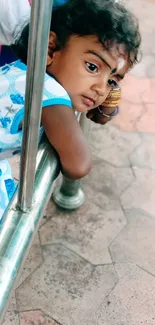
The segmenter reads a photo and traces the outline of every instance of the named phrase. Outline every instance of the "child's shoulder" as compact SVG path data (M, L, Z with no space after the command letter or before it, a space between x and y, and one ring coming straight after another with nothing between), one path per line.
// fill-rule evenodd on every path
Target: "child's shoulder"
M0 100L1 106L6 106L17 104L19 110L20 108L18 104L23 105L25 101L25 92L26 78L27 66L19 60L18 60L10 64L5 65L0 68ZM55 105L64 105L72 107L72 105L70 97L66 90L63 87L55 78L51 76L46 73L45 75L45 79L43 91L43 96L42 107L50 106Z
M63 97L68 95L68 94L64 87L53 77L47 74L45 76L44 90L45 89L51 93L53 94L53 96L57 97L58 95L58 97L62 96Z
M63 86L53 77L46 74L45 77L44 89L43 94L43 107L53 105L64 105L72 107L72 105L71 100L69 95Z

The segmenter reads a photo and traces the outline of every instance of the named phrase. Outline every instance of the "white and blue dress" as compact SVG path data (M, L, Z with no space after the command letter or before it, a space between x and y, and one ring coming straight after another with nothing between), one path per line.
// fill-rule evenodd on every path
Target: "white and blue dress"
M12 175L10 166L6 158L7 158L13 155L21 148L22 138L22 131L18 129L24 117L25 90L26 80L26 73L27 67L19 60L12 63L4 66L0 68L0 219L1 221L4 212L15 190L15 184ZM72 107L71 99L65 89L52 77L45 73L45 80L44 85L42 106L43 108L48 106L57 105L64 105Z

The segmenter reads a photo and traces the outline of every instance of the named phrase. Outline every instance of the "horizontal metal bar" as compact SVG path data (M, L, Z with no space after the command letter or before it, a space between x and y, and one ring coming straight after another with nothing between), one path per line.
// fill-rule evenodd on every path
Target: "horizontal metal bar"
M35 173L36 158L38 147L38 140L41 116L42 100L43 88L46 65L47 57L47 53L49 34L51 17L52 9L52 1L50 0L42 1L44 0L32 0L31 18L29 39L28 58L28 64L26 88L25 107L25 111L24 126L22 150L20 174L20 189L19 194L18 205L21 210L26 212L30 208L31 204Z
M25 213L16 209L17 199L18 194L17 191L5 214L0 235L0 323L2 322L9 297L15 284L15 282L32 243L33 238L37 230L45 208L52 194L53 183L60 171L60 167L58 162L57 155L48 142L44 141L40 146L38 154L36 175L31 210Z

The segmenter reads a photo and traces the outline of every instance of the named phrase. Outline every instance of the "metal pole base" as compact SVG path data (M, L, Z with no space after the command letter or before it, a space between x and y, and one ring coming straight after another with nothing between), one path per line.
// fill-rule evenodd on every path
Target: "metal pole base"
M84 193L81 188L80 185L81 185L81 181L79 180L73 181L69 179L67 179L64 175L63 178L61 186L59 188L55 188L55 189L52 196L55 203L55 204L64 209L69 210L73 210L78 208L84 203L85 197Z

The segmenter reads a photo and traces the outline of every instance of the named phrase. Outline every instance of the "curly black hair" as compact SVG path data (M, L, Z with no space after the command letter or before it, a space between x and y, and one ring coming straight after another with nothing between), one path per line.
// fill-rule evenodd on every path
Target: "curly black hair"
M57 49L63 48L71 35L86 36L95 34L106 49L110 49L115 44L123 44L128 55L131 65L132 65L138 61L138 55L141 42L141 38L139 30L139 25L135 16L119 2L115 2L115 0L68 0L64 5L60 6L53 10L51 22L51 31L55 32L57 36ZM24 30L18 43L13 47L19 57L25 62L27 57L28 33L28 25Z
M134 61L132 57L131 64L132 64L138 61L138 57L139 49L141 42L141 38L139 30L139 26L138 21L134 15L119 2L115 2L114 0L70 0L62 6L56 9L53 13L51 23L51 30L55 32L57 36L58 40L58 45L60 48L65 46L66 43L70 36L74 34L81 36L92 35L96 35L101 43L108 49L113 46L114 43L124 45L130 60L131 58L131 52L134 57Z

